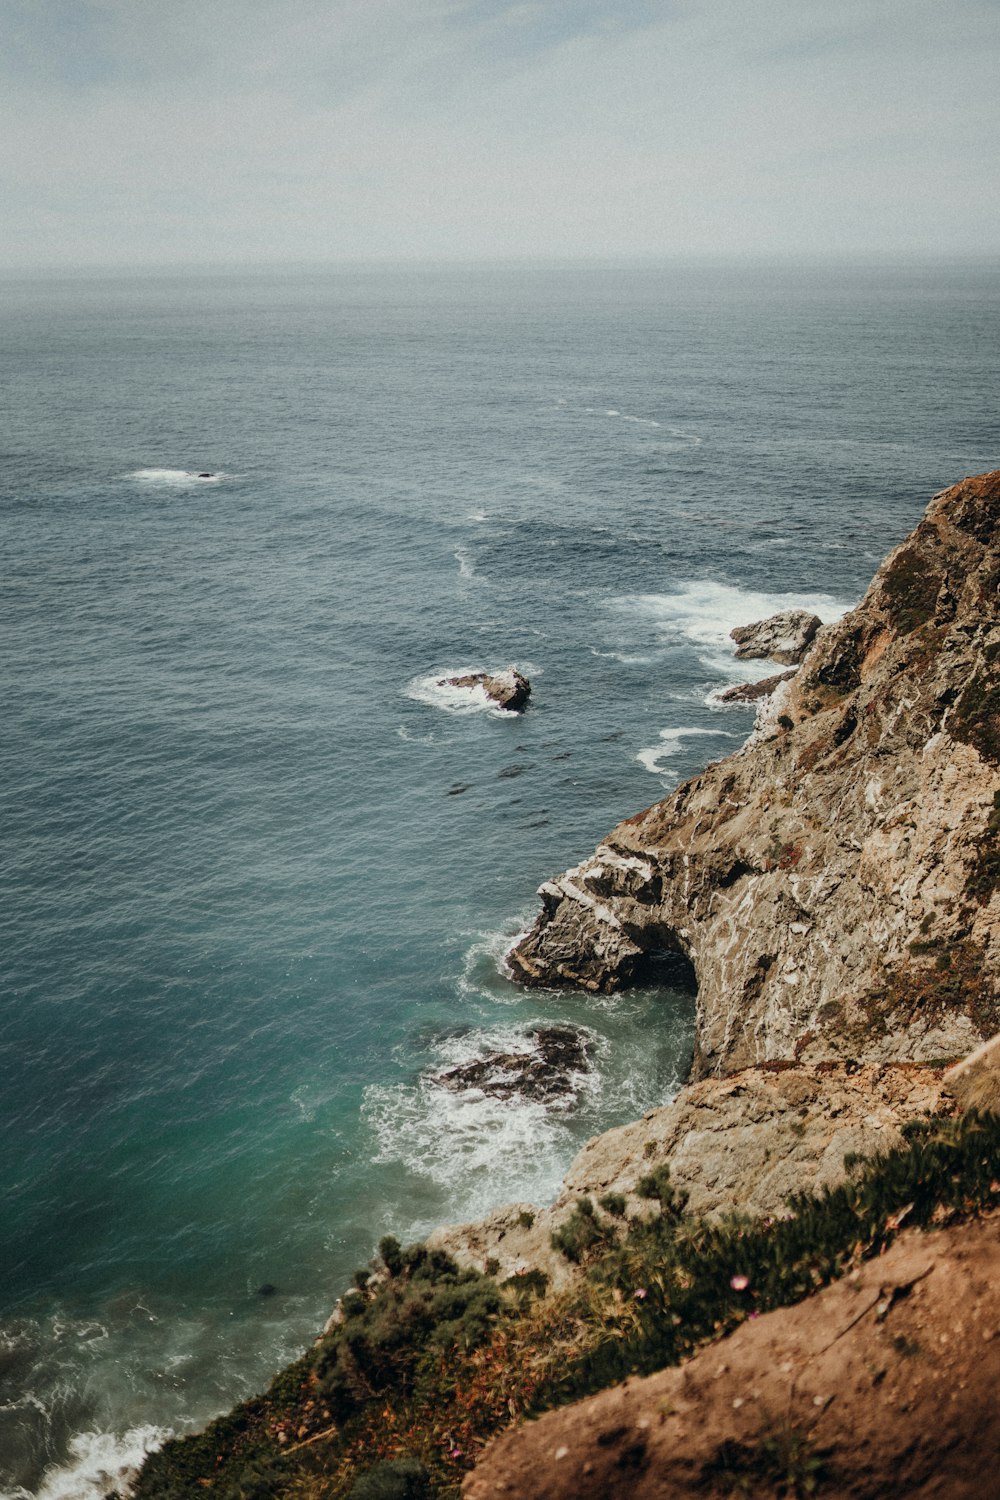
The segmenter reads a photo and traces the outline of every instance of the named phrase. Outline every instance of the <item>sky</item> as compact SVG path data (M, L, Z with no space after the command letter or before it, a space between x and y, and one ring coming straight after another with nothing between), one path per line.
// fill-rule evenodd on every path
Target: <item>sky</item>
M993 256L1000 246L1000 0L372 0L0 0L0 267L551 258Z

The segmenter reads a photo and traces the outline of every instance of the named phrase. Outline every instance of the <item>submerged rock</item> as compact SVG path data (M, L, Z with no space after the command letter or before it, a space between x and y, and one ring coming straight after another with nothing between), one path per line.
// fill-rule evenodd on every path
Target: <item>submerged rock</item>
M439 685L464 688L481 687L487 695L498 707L511 712L518 712L524 709L530 696L531 688L529 680L512 665L499 673L478 672L440 680Z
M505 1052L497 1051L430 1075L430 1081L455 1092L473 1089L499 1099L519 1097L544 1103L569 1100L579 1091L580 1076L590 1070L589 1046L586 1036L574 1027L562 1025L539 1025L529 1029L526 1034L531 1043L530 1050Z
M803 610L789 610L780 612L764 620L730 630L730 637L738 644L735 654L738 659L768 658L783 664L799 664L823 623L818 616Z

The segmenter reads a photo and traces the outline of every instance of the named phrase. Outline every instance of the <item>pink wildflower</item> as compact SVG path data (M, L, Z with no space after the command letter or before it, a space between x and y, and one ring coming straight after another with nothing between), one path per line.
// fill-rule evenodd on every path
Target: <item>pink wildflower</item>
M749 1278L744 1274L734 1274L730 1280L730 1285L733 1290L738 1291L746 1290L749 1285Z
M647 1290L643 1287L635 1289L634 1296L636 1300L643 1300L648 1296Z

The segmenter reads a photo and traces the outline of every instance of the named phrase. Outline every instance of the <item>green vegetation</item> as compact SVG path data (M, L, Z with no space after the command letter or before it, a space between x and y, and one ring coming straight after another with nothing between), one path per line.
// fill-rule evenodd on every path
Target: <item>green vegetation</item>
M858 1025L858 1035L884 1035L894 1028L910 1026L918 1021L928 1022L949 1013L963 1013L969 1016L984 1038L1000 1030L1000 1000L994 983L984 968L982 949L970 939L963 938L948 944L939 939L909 944L911 954L932 962L904 963L886 972L885 982L866 996L861 1003L863 1019Z
M986 759L996 764L1000 762L1000 642L993 642L982 651L983 666L970 679L948 718L946 726L954 738L971 745Z
M908 634L933 618L942 581L939 575L928 568L919 548L913 547L899 552L884 576L883 583L884 593L892 621L900 634Z
M999 1206L1000 1116L969 1114L959 1119L914 1123L902 1147L867 1167L857 1163L848 1182L815 1198L797 1197L786 1220L707 1222L689 1214L664 1165L643 1177L638 1190L660 1209L631 1223L601 1218L591 1199L582 1199L568 1222L576 1226L566 1240L585 1271L568 1291L541 1298L545 1278L512 1277L503 1286L419 1245L403 1250L394 1239L382 1242L384 1269L344 1297L342 1319L311 1353L283 1374L265 1395L238 1408L197 1436L170 1443L145 1464L135 1500L180 1500L205 1489L228 1500L431 1500L452 1500L482 1444L517 1418L587 1394L629 1375L670 1365L757 1313L797 1301L891 1242L900 1224L929 1227ZM823 1460L800 1434L775 1428L750 1446L723 1445L716 1456L713 1481L730 1482L736 1494L767 1483L775 1494L807 1497L823 1478Z
M379 1249L387 1273L385 1281L348 1294L342 1301L344 1319L334 1336L321 1347L315 1366L317 1390L335 1422L343 1422L371 1401L388 1392L403 1396L412 1390L418 1368L428 1354L472 1348L484 1342L504 1302L493 1280L472 1270L460 1270L449 1256L416 1245L404 1251L392 1237L382 1240Z
M581 1197L569 1218L550 1236L553 1248L565 1255L570 1261L579 1264L598 1246L606 1245L614 1240L617 1231L614 1226L598 1219L593 1201L588 1197Z
M424 1466L410 1456L379 1464L361 1476L350 1490L348 1500L430 1500L432 1493L429 1474Z

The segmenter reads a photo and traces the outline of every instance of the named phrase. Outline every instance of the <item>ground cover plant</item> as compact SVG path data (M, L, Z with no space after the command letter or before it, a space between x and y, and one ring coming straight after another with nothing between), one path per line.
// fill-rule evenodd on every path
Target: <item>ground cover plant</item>
M214 1423L202 1434L172 1443L146 1462L135 1500L178 1500L201 1489L229 1500L303 1499L451 1500L483 1444L512 1421L604 1388L634 1372L646 1373L680 1361L700 1345L732 1330L746 1318L799 1300L889 1244L901 1227L947 1224L999 1205L1000 1116L972 1114L911 1125L902 1146L874 1163L852 1161L846 1182L818 1196L793 1199L788 1218L755 1222L736 1218L711 1223L690 1215L662 1165L639 1183L652 1208L648 1218L623 1222L618 1204L578 1206L577 1223L563 1247L585 1272L568 1292L547 1297L539 1275L507 1280L459 1269L447 1255L384 1240L380 1269L359 1274L336 1327L262 1396ZM822 1466L813 1455L776 1441L774 1453L720 1455L729 1467L782 1463L801 1471L801 1491L822 1483Z

